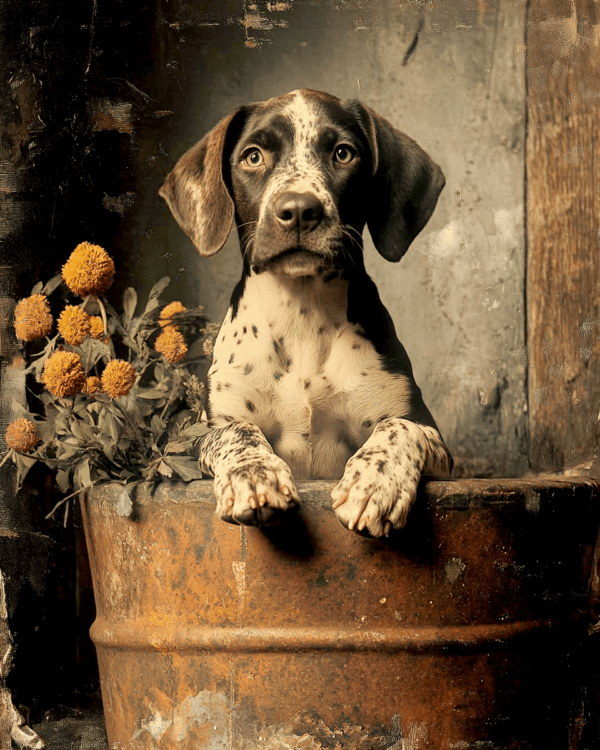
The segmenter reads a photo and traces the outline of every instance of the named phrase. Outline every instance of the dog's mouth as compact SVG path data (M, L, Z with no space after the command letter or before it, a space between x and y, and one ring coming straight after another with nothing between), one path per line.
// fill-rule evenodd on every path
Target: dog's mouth
M283 273L292 276L298 276L315 275L324 271L332 266L332 259L323 254L301 247L294 247L285 250L278 254L252 266L255 273L261 273L268 271Z

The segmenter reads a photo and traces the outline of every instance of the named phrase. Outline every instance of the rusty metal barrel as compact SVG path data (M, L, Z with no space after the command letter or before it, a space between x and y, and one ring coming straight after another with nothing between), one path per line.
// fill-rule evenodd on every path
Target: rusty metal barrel
M297 514L266 530L228 525L215 516L210 482L166 485L139 490L132 518L120 515L121 485L97 486L82 503L98 613L91 632L97 650L110 750L318 750L435 750L568 748L574 677L571 663L586 631L587 596L600 517L597 493L592 483L537 479L533 480L464 480L425 483L405 529L386 540L366 539L344 529L331 509L329 493L334 483L316 481L299 483L303 504Z

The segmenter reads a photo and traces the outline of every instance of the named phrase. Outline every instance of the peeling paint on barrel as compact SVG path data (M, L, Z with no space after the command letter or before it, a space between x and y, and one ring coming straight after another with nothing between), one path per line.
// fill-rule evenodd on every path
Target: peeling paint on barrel
M202 691L196 695L186 698L171 712L164 716L154 706L145 720L141 720L141 728L134 733L131 742L131 749L148 748L148 736L153 742L150 747L162 748L167 746L180 747L192 747L187 743L194 742L193 747L211 750L226 750L230 746L228 740L228 719L230 707L226 696L221 694Z
M518 750L548 750L567 730L570 703L567 650L586 626L585 611L600 509L593 483L538 479L534 480L467 480L427 483L405 530L391 540L367 540L343 529L330 507L329 482L303 482L299 486L304 502L298 514L265 531L226 525L215 516L210 482L160 486L152 493L143 487L135 501L134 520L118 515L119 486L96 487L82 504L98 612L91 634L97 648L109 745L120 750L286 750L444 750L479 747Z

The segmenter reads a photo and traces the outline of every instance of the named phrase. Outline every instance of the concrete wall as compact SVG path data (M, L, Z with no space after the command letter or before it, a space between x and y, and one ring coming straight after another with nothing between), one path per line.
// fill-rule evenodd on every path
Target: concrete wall
M523 218L525 108L524 67L525 10L522 3L501 3L499 7L454 3L308 2L287 2L233 3L230 16L217 4L191 3L177 30L178 40L160 62L174 113L160 135L161 164L170 167L185 150L234 107L301 87L322 89L341 97L358 97L420 143L443 168L448 182L432 219L398 266L389 264L376 254L369 237L366 244L367 268L375 279L409 354L427 402L455 456L458 475L518 475L527 470ZM164 175L155 169L132 219L139 241L131 244L131 261L137 287L165 272L173 277L172 293L188 304L203 303L214 320L221 320L241 267L236 237L215 257L201 260L154 193Z

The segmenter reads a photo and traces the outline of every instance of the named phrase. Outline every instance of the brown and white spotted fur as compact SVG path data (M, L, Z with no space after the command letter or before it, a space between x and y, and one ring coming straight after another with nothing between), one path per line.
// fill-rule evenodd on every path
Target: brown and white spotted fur
M398 261L431 215L445 181L440 169L416 143L358 101L343 101L322 92L300 90L234 111L180 159L160 190L178 222L204 256L215 254L224 244L235 221L239 233L244 269L217 339L209 375L208 415L213 429L202 442L199 460L203 471L214 477L218 513L229 522L259 525L272 523L300 501L293 478L340 479L332 493L333 505L342 523L355 531L381 537L404 525L421 475L449 476L452 460L415 383L407 354L397 338L392 321L364 267L361 236L366 223L378 251L390 261Z

